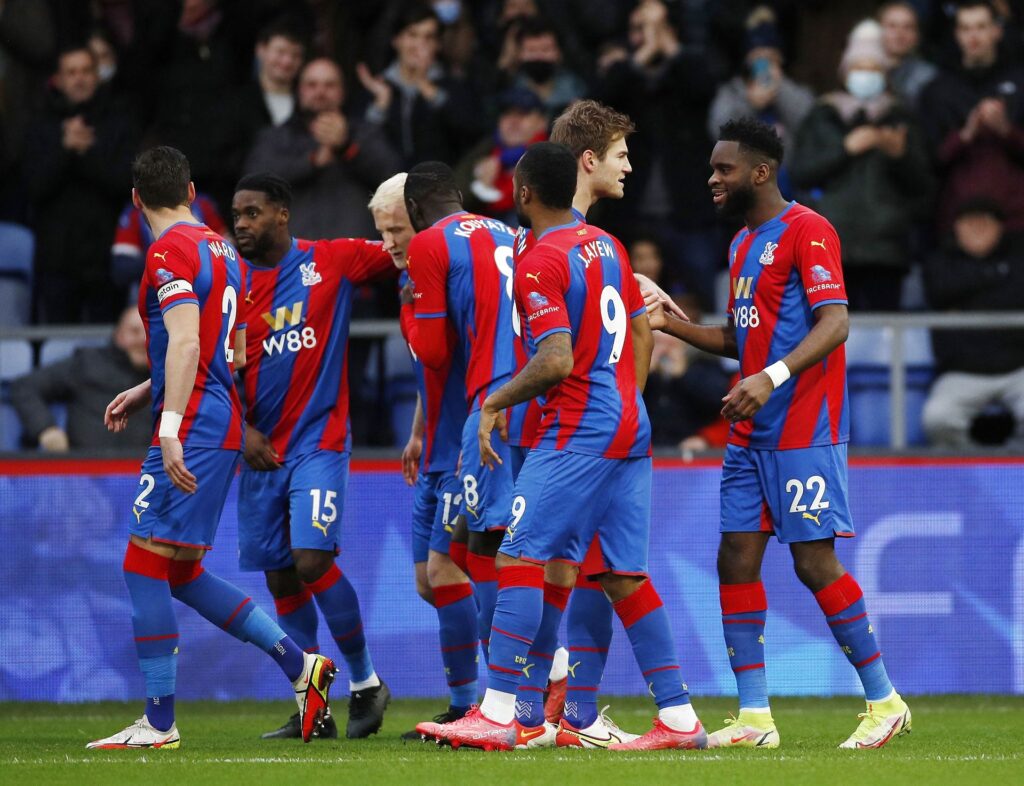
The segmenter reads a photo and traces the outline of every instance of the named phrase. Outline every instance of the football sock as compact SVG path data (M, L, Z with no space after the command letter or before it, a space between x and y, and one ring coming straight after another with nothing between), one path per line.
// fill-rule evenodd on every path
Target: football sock
M856 669L862 683L867 701L876 702L886 699L893 691L893 687L887 675L874 632L868 617L862 591L855 579L849 574L844 575L814 595L825 615L833 635L850 662Z
M476 554L467 553L467 565L470 576L474 584L478 609L478 620L480 643L485 658L489 663L489 650L491 630L498 588L498 576L495 566L495 558Z
M767 609L767 601L762 581L749 583L720 585L720 600L724 636L732 670L736 679L740 709L767 709L769 705L764 655L764 631Z
M293 683L303 671L303 650L288 637L276 622L260 609L237 587L204 569L200 561L172 561L169 578L172 596L196 610L203 617L243 642L251 642L269 654Z
M517 720L524 726L533 727L542 725L545 720L544 695L553 663L554 653L558 646L558 629L572 589L543 582L543 607L540 623L527 654L527 664L524 668L515 707Z
M439 634L442 657L451 698L451 705L456 708L465 708L476 702L478 694L478 622L476 605L471 584L466 582L432 587L439 624Z
M513 709L518 688L523 676L523 667L528 661L527 654L532 644L541 620L544 602L543 598L544 572L543 567L515 565L503 568L499 572L499 589L492 628L491 657L488 666L488 694L495 691L511 694ZM507 722L512 719L503 720L490 714L484 708L484 713L493 720Z
M586 579L581 575L578 579L568 605L567 618L567 642L569 653L569 669L565 710L566 719L576 728L586 728L597 720L597 694L603 675L613 631L613 609L600 584Z
M677 656L667 613L660 598L651 581L647 579L629 596L613 604L630 640L636 661L659 709L689 704L689 695L681 680Z
M365 639L357 595L353 587L335 562L317 581L305 585L313 595L348 666L350 674L350 690L358 690L376 686L380 684L373 667Z
M451 542L449 545L449 556L458 568L468 576L469 572L467 563L468 553L468 548L466 543L461 543Z
M179 639L179 633L168 582L171 560L129 542L124 558L123 571L133 610L132 617L135 645L145 683L146 697L146 716L152 726L161 731L169 730L174 722L174 696L176 688L176 662Z
M319 619L312 595L307 588L298 593L274 600L279 625L286 634L295 641L298 646L306 652L315 653L319 652L317 634Z

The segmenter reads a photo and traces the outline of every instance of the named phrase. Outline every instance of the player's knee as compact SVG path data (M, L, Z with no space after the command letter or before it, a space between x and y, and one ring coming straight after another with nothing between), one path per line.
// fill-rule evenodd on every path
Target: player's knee
M545 580L546 582L559 587L572 587L575 585L577 576L579 570L577 566L569 563L561 562L549 562L545 567Z
M645 575L621 575L608 572L599 576L598 580L611 602L615 603L628 597L638 590L643 583L650 579Z
M293 557L295 564L295 570L300 580L305 584L311 584L324 575L334 563L335 557L334 552L304 549L293 550Z
M835 554L831 540L795 544L791 547L795 572L800 581L813 592L817 592L831 584L841 576L844 571L842 566Z
M284 569L265 572L266 585L273 598L285 598L301 593L303 589L303 584L294 567Z
M757 581L759 577L761 556L758 550L753 548L738 539L723 537L719 545L717 565L720 582L725 584L746 583Z
M430 552L426 568L428 588L466 582L468 577L454 562L449 556L436 552Z

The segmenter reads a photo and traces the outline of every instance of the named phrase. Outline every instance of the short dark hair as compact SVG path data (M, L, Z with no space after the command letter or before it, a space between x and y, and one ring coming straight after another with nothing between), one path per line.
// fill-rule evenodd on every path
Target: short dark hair
M246 190L260 192L264 194L269 202L275 203L287 208L291 207L292 192L291 185L284 179L267 171L245 175L239 180L235 187L235 193Z
M559 209L571 209L576 189L577 177L577 161L567 146L551 142L538 142L528 147L517 166L520 185L528 186L542 204L550 208Z
M421 0L413 0L413 2L408 2L397 11L392 27L392 35L397 36L408 27L429 20L436 21L439 31L441 26L440 19L431 6Z
M524 40L528 38L537 38L549 35L555 38L561 48L561 42L557 29L550 23L544 19L538 16L530 16L523 19L517 29L515 37L517 45L521 45Z
M744 117L739 119L731 120L721 126L719 134L719 141L736 141L744 151L759 153L771 159L778 165L782 163L784 154L783 143L774 126L765 123L750 117Z
M959 0L955 5L953 17L956 18L960 11L981 7L986 8L995 22L1002 22L1002 17L995 5L991 0Z
M415 165L408 173L404 189L404 195L406 199L412 199L421 204L433 197L443 197L458 198L459 190L453 170L445 163L438 161L428 161Z
M135 158L132 165L133 185L144 205L150 208L174 208L188 203L188 186L191 179L190 165L187 158L181 151L169 146L157 146L144 151Z
M264 26L259 32L257 38L257 42L262 45L267 45L274 37L281 37L301 46L305 49L307 46L306 36L299 32L295 25L286 18L279 18Z

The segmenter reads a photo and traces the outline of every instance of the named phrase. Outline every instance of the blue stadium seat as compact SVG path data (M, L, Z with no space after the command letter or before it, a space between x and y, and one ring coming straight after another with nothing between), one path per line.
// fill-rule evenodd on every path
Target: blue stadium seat
M9 404L8 393L8 382L32 370L32 347L27 340L0 340L0 451L18 450L21 433L20 423L14 410Z
M853 328L847 343L848 384L850 396L851 444L863 446L887 446L890 440L890 384L889 361L892 349L892 337L890 332L882 328ZM904 331L903 354L906 377L905 421L907 428L907 444L913 446L926 444L921 415L930 385L934 376L934 360L932 355L929 332L921 327Z
M20 225L6 222L0 222L0 326L17 326L27 324L30 319L34 247L34 236L30 230Z

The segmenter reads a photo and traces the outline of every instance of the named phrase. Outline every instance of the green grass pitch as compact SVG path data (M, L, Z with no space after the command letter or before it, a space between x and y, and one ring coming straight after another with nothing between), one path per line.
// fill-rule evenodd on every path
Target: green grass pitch
M481 786L578 784L589 786L640 784L742 784L746 786L805 784L876 786L883 784L940 784L954 786L1024 783L1024 697L984 696L910 697L915 732L892 742L882 751L839 751L834 747L854 729L862 705L857 699L777 699L773 705L783 744L777 751L738 750L618 754L602 751L550 750L485 754L479 751L440 749L433 744L403 743L400 734L439 710L441 701L402 700L391 704L382 733L365 741L262 742L257 735L280 724L290 711L289 704L181 702L177 713L183 746L176 751L85 751L85 742L117 731L139 716L139 704L56 705L0 703L0 785L35 786L45 784L131 784L135 786L229 784L425 784ZM647 700L625 698L611 701L610 715L626 729L639 732L648 729L653 707ZM697 699L696 707L709 728L716 728L734 705L729 699ZM346 707L339 701L336 711L342 721Z

